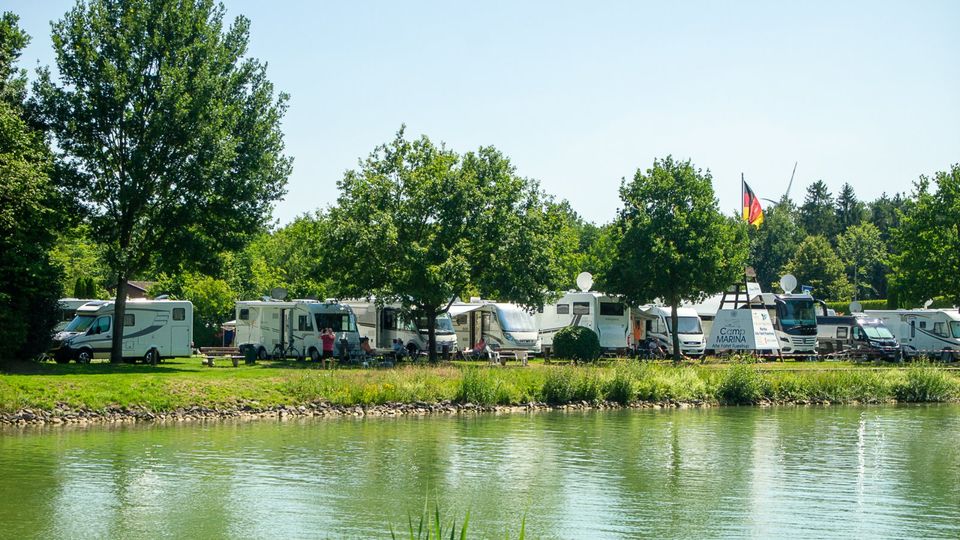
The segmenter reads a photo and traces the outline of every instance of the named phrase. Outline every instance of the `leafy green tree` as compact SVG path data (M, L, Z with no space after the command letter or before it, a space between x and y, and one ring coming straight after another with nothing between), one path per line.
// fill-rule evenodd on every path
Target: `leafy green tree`
M630 305L638 305L661 299L671 306L672 328L678 328L677 307L684 301L698 301L708 295L719 292L737 281L743 272L749 248L746 226L742 221L721 215L714 194L710 172L696 169L690 161L676 161L669 156L654 161L653 167L644 171L638 169L630 182L622 181L620 195L623 205L616 222L619 233L617 249L610 267L600 281L607 292L622 294ZM673 344L675 362L680 359L679 338L674 332Z
M880 197L868 204L867 208L869 221L876 226L879 231L888 256L896 254L896 247L893 241L893 232L900 224L902 216L908 211L912 204L910 199L899 193L891 197L884 192ZM880 264L874 266L870 275L870 283L879 298L895 299L890 290L888 275L890 271L888 264ZM895 300L892 305L896 305Z
M49 179L52 168L51 156L46 146L43 133L34 129L28 124L24 101L26 80L24 71L15 66L30 37L19 28L17 15L5 11L0 17L0 254L0 344L0 359L30 359L47 348L51 332L58 319L57 302L63 291L61 269L50 259L48 253L54 242L56 229L61 226L60 209L62 202Z
M799 245L795 254L782 270L784 274L789 273L795 276L799 284L812 286L814 295L820 298L832 300L846 300L850 298L852 289L846 277L843 263L825 237L818 235L806 237Z
M867 218L865 205L856 197L853 187L848 183L844 183L836 199L836 220L837 232L841 234L851 227L859 224Z
M820 235L828 238L832 237L836 229L836 217L833 198L825 182L819 180L807 187L805 199L799 210L799 222L807 235Z
M789 199L782 199L778 203L765 210L763 224L758 228L749 228L751 250L749 261L756 271L758 281L766 290L779 280L782 268L794 255L798 246L804 237L804 233L797 221L797 210Z
M534 182L518 176L508 159L491 146L460 156L442 145L436 146L426 137L407 141L402 128L393 141L380 146L355 170L348 171L339 183L340 195L336 206L329 211L332 234L325 248L333 257L329 259L330 271L347 277L338 282L339 296L376 296L379 302L400 302L411 315L431 321L447 310L455 297L473 289L485 296L518 303L532 309L545 303L550 290L556 290L564 281L564 267L555 253L563 222ZM434 325L429 325L429 353L432 361L436 358Z
M932 182L930 178L922 176L916 184L913 207L903 216L900 226L893 232L896 254L891 258L899 298L902 302L917 305L930 298L943 295L955 305L960 305L960 164L953 164L949 171L937 172ZM936 183L936 189L931 191L932 183Z
M60 82L55 82L49 70L42 70L35 88L38 112L54 134L60 161L72 174L63 184L86 204L94 236L105 245L107 260L117 284L116 318L122 319L125 308L127 280L146 270L152 264L164 270L209 263L220 251L241 248L251 233L261 229L274 201L282 196L291 161L284 156L280 122L286 107L286 95L276 97L261 62L245 57L249 35L249 21L241 16L224 29L224 8L208 0L92 0L79 3L54 25L52 37ZM122 325L113 332L112 362L121 360Z
M837 240L837 252L849 272L848 276L853 284L853 299L859 299L859 291L864 284L870 290L870 283L860 283L864 279L868 279L876 266L883 266L887 258L886 248L878 228L871 223L866 222L849 227Z
M64 289L66 290L80 278L84 279L84 293L91 296L83 296L78 298L97 298L101 297L96 288L95 283L103 287L114 282L110 269L106 263L106 254L104 246L93 241L91 237L90 227L86 224L81 224L75 227L69 227L60 232L50 253L51 259L64 269ZM90 279L92 293L87 291L86 279Z

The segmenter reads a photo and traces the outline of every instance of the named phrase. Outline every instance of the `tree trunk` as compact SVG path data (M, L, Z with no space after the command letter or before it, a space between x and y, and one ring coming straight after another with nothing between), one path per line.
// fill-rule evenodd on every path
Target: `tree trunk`
M112 324L112 342L110 358L110 363L121 363L123 360L123 336L127 289L127 279L124 272L119 272L116 290L116 296L114 306L114 314Z
M678 300L673 300L671 307L671 317L673 352L673 359L674 363L679 363L681 358L680 349L680 345L678 327L678 306L677 308Z
M436 338L436 319L437 315L436 310L431 308L425 311L428 328L428 357L430 363L437 363Z

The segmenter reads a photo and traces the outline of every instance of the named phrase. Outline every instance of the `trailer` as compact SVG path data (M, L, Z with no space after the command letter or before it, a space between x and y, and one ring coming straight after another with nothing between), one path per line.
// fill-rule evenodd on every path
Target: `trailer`
M234 340L241 352L253 347L259 359L274 358L293 358L302 359L308 357L315 361L320 360L322 353L321 331L330 327L336 335L334 354L340 358L349 356L351 352L359 350L359 337L354 313L350 306L331 299L324 301L305 299L297 299L289 301L268 300L248 301L237 301L235 308L236 332Z
M643 326L646 339L654 339L668 351L673 352L673 331L671 317L671 306L649 304L641 307L634 311L635 315L633 324ZM695 357L703 356L705 352L706 342L702 321L696 309L689 307L677 307L678 321L677 326L680 350L683 355Z
M379 306L372 300L343 300L342 303L351 307L355 313L359 335L369 339L373 346L380 349L392 349L394 340L399 339L413 356L418 356L421 352L429 350L429 324L425 317L414 318L407 315L398 303ZM438 354L450 353L457 350L457 337L451 317L447 312L437 315L434 322L436 350Z
M864 310L865 315L881 319L899 341L905 357L927 356L938 358L943 361L960 360L960 313L955 309L924 309L874 310Z
M882 359L895 361L901 359L901 351L899 343L882 319L860 313L846 316L827 315L817 316L817 350L819 354L827 356L850 356L865 359Z
M126 302L123 325L122 355L125 361L141 359L148 363L156 363L166 358L192 355L193 305L188 301L131 299ZM115 329L114 312L114 301L90 301L77 308L75 317L62 331L55 335L49 354L59 363L66 363L73 359L78 363L88 363L97 358L110 358L112 349L112 336Z
M513 356L523 360L530 354L541 352L541 343L537 326L530 314L518 306L510 303L500 303L477 299L473 299L468 303L461 302L452 304L449 311L457 338L458 347L462 350L468 350L483 337L487 345L502 356Z
M606 352L624 354L632 347L632 333L631 310L617 297L598 292L588 291L569 291L562 296L554 303L545 305L532 315L538 331L543 355L549 355L553 348L553 338L558 331L569 326L580 326L589 328L597 334L602 349Z

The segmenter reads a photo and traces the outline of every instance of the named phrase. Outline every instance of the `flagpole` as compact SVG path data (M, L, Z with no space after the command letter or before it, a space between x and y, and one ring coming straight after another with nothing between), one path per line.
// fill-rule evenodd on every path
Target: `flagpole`
M740 206L739 204L740 209L741 219L743 214L744 199L745 191L745 181L744 174L745 173L741 172L741 193Z

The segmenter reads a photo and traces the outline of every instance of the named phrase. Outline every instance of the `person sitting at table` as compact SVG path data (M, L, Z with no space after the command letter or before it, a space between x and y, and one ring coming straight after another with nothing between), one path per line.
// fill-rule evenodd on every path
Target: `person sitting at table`
M392 341L392 348L395 359L398 361L404 357L407 353L406 349L404 348L402 340L395 338Z
M363 352L369 357L375 356L375 350L371 346L369 342L369 337L362 337L360 341L360 347Z

